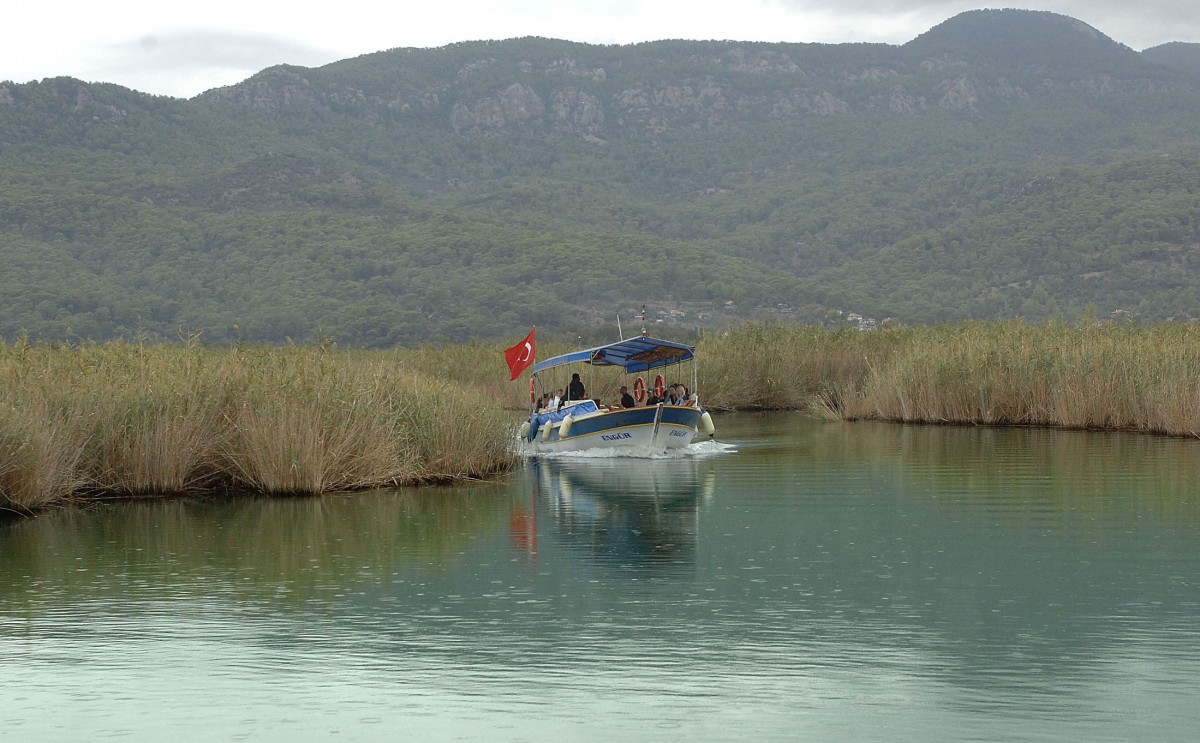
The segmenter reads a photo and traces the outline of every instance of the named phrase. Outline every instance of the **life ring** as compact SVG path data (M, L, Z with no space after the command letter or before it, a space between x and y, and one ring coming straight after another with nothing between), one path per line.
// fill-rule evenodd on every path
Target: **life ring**
M531 405L536 402L535 389L535 382L533 377L531 375L530 380L530 397Z
M633 386L633 392L635 400L639 403L643 402L646 397L646 387L644 379L640 376L635 379Z
M655 377L654 384L654 390L656 397L658 397L660 401L664 398L665 390L665 381L662 375L660 374Z

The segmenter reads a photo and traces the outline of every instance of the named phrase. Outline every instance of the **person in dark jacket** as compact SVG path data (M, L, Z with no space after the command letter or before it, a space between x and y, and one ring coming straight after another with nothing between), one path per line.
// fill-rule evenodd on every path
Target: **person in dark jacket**
M574 373L568 386L567 395L567 400L574 401L578 401L586 399L586 391L578 373Z
M621 407L626 408L632 408L636 406L636 402L633 396L629 392L627 386L622 385L620 388L621 398Z

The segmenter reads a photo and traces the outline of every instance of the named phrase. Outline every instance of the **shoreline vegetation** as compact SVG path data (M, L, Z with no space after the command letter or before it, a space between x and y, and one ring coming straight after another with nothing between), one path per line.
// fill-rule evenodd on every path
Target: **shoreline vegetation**
M514 460L511 443L518 416L527 404L528 383L507 380L500 343L383 351L345 350L334 347L222 347L114 342L74 348L17 341L0 346L0 511L28 515L52 506L104 497L248 491L279 494L306 494L486 478L509 470ZM826 420L981 425L1017 425L1139 432L1200 438L1200 327L1189 324L1130 325L1090 322L1032 325L1011 321L911 327L891 326L873 332L775 324L749 325L700 339L698 388L704 405L713 411L806 410ZM616 398L616 379L591 391L603 399ZM540 357L559 352L552 344L544 344Z
M103 497L248 491L279 494L306 494L484 478L510 467L509 436L513 417L482 391L421 370L430 352L350 351L324 347L238 348L112 343L69 348L18 343L0 346L0 509L26 515L57 504Z
M756 326L705 341L702 358L713 359L701 372L704 405L717 409L805 409L826 420L871 420L903 423L1041 427L1136 432L1181 437L1200 437L1200 325L1179 323L1142 325L1089 322L1036 325L1012 321L914 327L894 326L871 332Z

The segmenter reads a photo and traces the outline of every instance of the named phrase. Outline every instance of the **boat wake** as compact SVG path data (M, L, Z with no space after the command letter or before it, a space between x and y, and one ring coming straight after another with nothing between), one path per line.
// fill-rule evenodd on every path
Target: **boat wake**
M709 440L694 442L680 451L684 452L691 456L698 457L728 454L737 452L737 447L733 444L720 442L713 439Z

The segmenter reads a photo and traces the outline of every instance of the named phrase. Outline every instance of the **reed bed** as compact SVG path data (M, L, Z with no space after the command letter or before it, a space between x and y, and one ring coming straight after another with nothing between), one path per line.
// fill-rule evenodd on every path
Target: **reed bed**
M24 513L86 497L238 490L298 494L486 477L510 467L511 413L474 385L457 383L407 366L404 352L375 352L314 348L212 348L112 343L73 349L20 343L0 346L0 403L5 414L0 421L0 509Z
M858 388L868 377L873 363L890 356L911 334L906 330L884 333L862 333L849 329L829 330L814 326L791 326L779 324L757 324L703 337L698 345L699 370L698 391L705 407L722 411L757 409L806 409L816 396L838 396L845 387Z
M303 494L486 477L509 468L515 414L528 406L528 377L509 382L500 344L385 351L350 351L333 348L232 348L114 343L68 348L19 343L0 346L0 509L25 513L85 497L243 490ZM1200 327L1183 324L1140 326L1084 322L1033 326L1016 321L924 327L887 327L872 333L772 324L749 325L700 339L697 392L711 410L806 410L828 419L988 425L1018 425L1137 431L1177 436L1200 437ZM598 386L601 397L615 397L616 379ZM541 359L568 350L547 344L540 348Z
M768 325L747 327L701 341L701 388L705 405L718 409L808 409L828 419L863 419L919 423L1046 426L1085 429L1136 431L1177 436L1200 436L1200 327L1184 324L1142 326L1087 322L1035 326L1015 321L924 327L894 327L866 333Z

